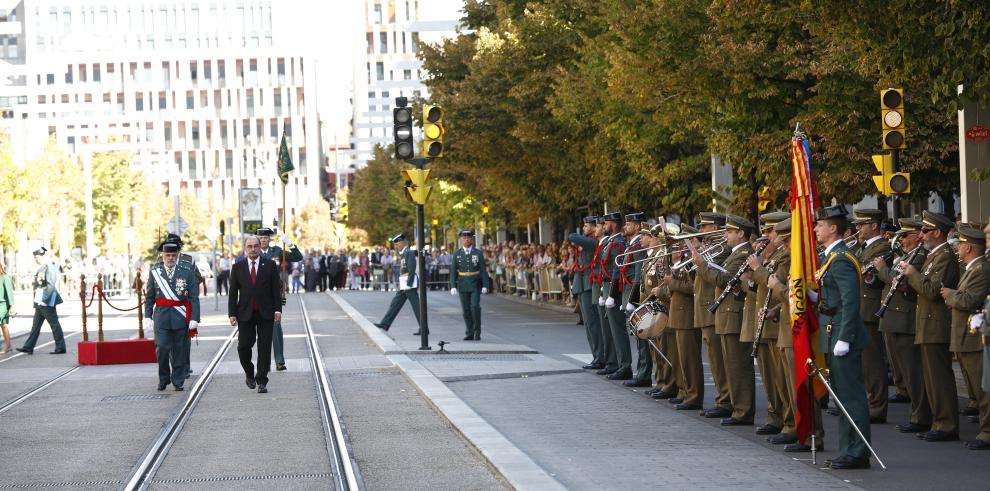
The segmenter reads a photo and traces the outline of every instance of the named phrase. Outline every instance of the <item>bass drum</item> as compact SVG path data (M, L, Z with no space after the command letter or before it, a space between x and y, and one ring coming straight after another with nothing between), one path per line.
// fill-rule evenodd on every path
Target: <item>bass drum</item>
M645 340L657 337L661 335L667 326L668 320L668 312L666 306L658 302L649 302L639 306L631 315L630 321L633 325L637 338Z

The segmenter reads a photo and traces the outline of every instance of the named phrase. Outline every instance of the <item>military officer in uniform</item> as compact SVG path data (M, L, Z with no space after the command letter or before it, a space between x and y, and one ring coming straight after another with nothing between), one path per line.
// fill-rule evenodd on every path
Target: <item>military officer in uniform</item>
M189 338L189 329L197 327L200 320L199 283L191 269L182 267L178 264L179 245L173 242L165 242L158 248L162 254L162 263L154 266L151 270L147 286L144 315L153 321L159 370L158 390L164 390L168 384L172 383L176 391L181 391L187 374L187 355L184 349Z
M605 302L603 289L604 285L605 268L601 258L602 249L609 239L610 235L606 233L605 215L596 217L595 237L597 241L592 264L590 269L591 289L591 298L593 307L598 316L598 321L602 335L602 348L605 365L594 373L600 375L609 375L617 371L619 366L614 343L606 314Z
M772 313L775 309L779 309L779 302L775 302L769 292L768 283L769 278L779 266L784 256L789 256L790 251L781 247L774 226L790 216L788 212L771 212L760 216L764 237L770 242L762 255L767 258L766 262L757 254L750 255L747 259L751 273L746 273L751 278L745 281L750 291L746 298L753 297L752 303L746 302L747 318L740 336L740 341L746 343L756 343L756 358L768 403L767 408L767 423L757 429L756 433L763 435L775 435L786 429L793 434L794 428L784 428L784 415L787 395L778 355L774 345L778 335L778 324Z
M274 261L281 267L283 248L277 245L270 245L272 236L276 233L272 228L263 227L256 230L256 235L259 240L261 249L260 256ZM272 343L277 372L286 370L284 355L284 348L283 331L280 319L274 322ZM303 255L299 249L288 240L287 236L282 235L282 243L286 248L285 254L286 268L291 263L303 260ZM281 285L287 285L287 272L284 276L280 271ZM283 295L282 302L286 300Z
M463 247L456 251L452 259L451 272L451 294L459 297L466 329L464 340L480 340L481 326L481 316L480 295L487 294L490 281L488 275L483 254L479 249L473 248L474 236L474 231L468 227L459 232Z
M868 332L871 341L863 353L863 375L869 403L871 423L885 423L887 418L888 402L888 380L886 364L884 360L883 339L879 329L878 319L875 314L880 306L884 284L872 272L863 276L863 287L861 291L861 317ZM880 225L883 219L883 212L878 209L855 209L853 224L857 229L859 243L855 253L861 266L868 266L874 259L888 256L891 251L890 241L883 239Z
M930 431L932 422L931 408L926 393L919 345L915 344L916 312L917 294L906 281L901 280L897 290L891 296L884 314L880 320L879 329L883 332L888 360L906 388L911 407L908 423L897 424L896 429L903 433L920 433ZM915 268L921 269L927 256L921 240L921 229L924 225L919 217L899 219L901 255L889 267L884 258L875 258L872 263L876 271L876 277L885 284L882 298L887 298L893 279L900 273L899 264L909 259Z
M755 374L753 362L746 345L739 340L743 319L742 313L746 294L742 291L732 291L720 304L715 314L715 329L721 340L722 359L724 364L732 411L730 416L722 419L720 423L727 426L752 425L755 414ZM697 274L717 288L716 297L721 294L722 290L729 287L728 282L736 273L754 250L748 238L756 227L745 218L729 214L726 218L726 245L732 249L729 255L720 267L715 267L707 262L699 252L694 252L693 260L697 268Z
M619 289L621 293L621 299L620 306L624 306L626 322L634 309L633 301L639 302L639 289L642 283L643 265L642 261L630 265L619 267ZM631 255L624 256L626 261L636 261L646 256L641 241L643 234L649 231L642 231L642 223L647 220L645 213L639 212L625 214L625 222L623 226L623 233L626 239L627 245L624 252ZM626 387L648 387L652 385L652 375L653 369L651 348L648 342L637 338L637 364L636 371L632 379L623 383Z
M655 381L655 388L644 393L652 398L670 400L679 399L677 403L682 402L683 384L677 366L679 362L677 354L675 334L670 327L669 314L666 319L667 325L661 334L654 338L655 347L648 344ZM669 256L657 257L665 252L657 247L660 239L644 229L641 234L640 245L651 258L641 265L639 297L641 305L649 301L653 301L665 306L669 313L671 301L671 292L662 282L662 272L667 270L672 263ZM661 351L670 364L660 356ZM652 322L660 322L656 318Z
M204 280L191 255L182 252L183 241L179 235L172 233L167 233L164 243L177 245L178 250L178 259L175 267L192 271L199 286ZM182 346L180 352L183 357L186 370L185 378L189 378L192 372L190 359L191 355L191 337L197 331L191 331L189 336L182 340ZM162 265L163 261L161 253L154 267ZM159 251L163 248L160 246Z
M948 232L955 225L951 220L940 214L923 211L921 232L928 256L920 270L903 262L898 267L905 275L910 285L918 294L915 343L920 346L921 361L926 392L933 417L931 431L915 434L920 439L928 441L958 441L959 422L958 401L950 350L950 340L951 314L941 295L941 288L954 288L958 285L959 271L957 256L947 241Z
M399 233L390 240L397 250L400 267L399 289L394 295L387 313L379 323L375 323L376 327L388 331L392 323L407 300L410 303L419 327L420 312L419 307L417 261L417 253L408 246L408 241L404 234ZM420 335L418 328L415 335Z
M715 324L715 315L708 311L709 307L715 300L715 284L705 280L696 270L694 286L694 323L701 330L702 338L708 354L709 364L715 387L714 407L702 412L702 415L708 418L725 418L731 416L732 410L726 372L722 352L720 336L716 335ZM702 212L699 216L699 231L703 233L712 232L726 225L726 218L724 214L712 212ZM722 253L712 257L712 263L720 266L729 256L729 249L724 247ZM701 242L697 247L705 247L713 241L709 239ZM686 354L681 356L690 356Z
M813 290L809 292L810 300L818 305L819 323L825 331L824 346L831 355L829 367L831 384L836 395L868 442L871 438L869 411L863 379L862 352L872 342L860 316L860 300L861 270L855 256L842 238L849 227L845 206L837 205L816 210L815 234L818 243L825 248L816 277L820 287L817 295ZM857 469L870 467L870 455L865 443L861 440L847 418L840 417L838 427L840 456L826 463L833 469Z
M959 241L958 254L964 269L956 289L944 287L939 291L946 304L951 310L952 320L950 338L950 348L955 354L958 361L966 384L975 396L980 414L980 432L976 439L967 443L967 448L978 449L990 446L990 396L982 390L983 364L983 355L982 336L977 332L970 332L969 317L982 308L990 287L990 268L985 257L986 241L983 231L962 223L957 228Z
M58 278L58 268L53 264L45 260L47 252L46 247L41 247L32 253L38 268L33 280L34 295L33 300L35 311L31 331L22 347L17 348L17 351L32 355L38 339L43 322L47 321L51 329L55 343L55 349L49 354L66 354L66 346L57 313L57 306L64 301L57 290Z
M702 408L704 399L704 373L701 354L702 342L702 333L695 321L695 281L687 266L674 270L668 271L663 280L670 297L668 309L669 314L668 331L672 333L678 357L675 370L679 375L679 396L668 399L677 410L698 410ZM690 234L699 232L686 224L681 224L681 234ZM684 258L675 253L670 260L678 264Z
M632 378L631 363L631 350L621 303L621 286L620 269L615 262L615 257L625 251L625 240L622 230L623 215L619 212L614 212L605 215L605 234L607 238L601 247L599 262L603 281L602 294L599 304L604 307L612 343L615 349L618 369L606 377L611 380L628 380Z
M981 307L981 311L971 317L968 328L970 336L976 336L980 338L982 343L982 367L979 386L982 396L979 402L979 417L980 430L975 439L966 443L967 448L971 450L990 450L990 335L990 325L987 321L986 312L990 312L990 295L987 295ZM990 237L990 223L983 228L984 238L984 244Z
M570 234L568 240L578 246L579 252L573 273L573 278L571 282L571 292L579 306L592 356L592 362L582 368L586 369L599 370L605 368L605 359L600 320L596 306L592 304L592 268L596 255L598 242L595 233L597 216L588 216L583 219L582 232Z

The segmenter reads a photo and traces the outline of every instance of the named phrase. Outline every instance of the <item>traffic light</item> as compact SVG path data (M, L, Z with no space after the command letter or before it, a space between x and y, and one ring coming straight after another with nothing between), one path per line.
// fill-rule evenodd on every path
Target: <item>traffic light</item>
M443 137L444 133L443 120L443 111L440 106L430 105L423 105L423 149L425 156L435 158L442 157L443 153Z
M395 157L401 160L407 160L414 158L414 150L412 124L412 108L407 107L407 98L399 96L396 100L396 108L393 109L393 126Z
M340 222L346 222L348 219L348 206L346 201L338 202L337 216Z
M880 175L874 175L873 180L879 192L885 195L893 195L906 194L910 192L910 173L894 172L892 156L888 154L872 156L873 163Z
M906 148L906 132L904 122L904 110L903 89L891 89L880 90L883 136L883 149L888 150L898 150Z
M408 169L401 171L405 185L406 197L413 203L424 205L426 202L433 186L426 185L429 178L430 170L426 169Z
M770 191L768 186L763 186L757 191L758 203L758 209L760 213L764 213L767 209L771 201L770 198Z
M482 206L481 210L483 215L487 215L489 212L489 208L487 200L483 200L482 202Z

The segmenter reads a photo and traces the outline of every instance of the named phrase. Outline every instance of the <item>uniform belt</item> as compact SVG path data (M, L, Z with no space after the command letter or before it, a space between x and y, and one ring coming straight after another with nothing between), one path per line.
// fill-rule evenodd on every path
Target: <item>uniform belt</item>
M477 271L473 272L460 272L459 270L458 275L461 276L475 276L480 274L481 273Z

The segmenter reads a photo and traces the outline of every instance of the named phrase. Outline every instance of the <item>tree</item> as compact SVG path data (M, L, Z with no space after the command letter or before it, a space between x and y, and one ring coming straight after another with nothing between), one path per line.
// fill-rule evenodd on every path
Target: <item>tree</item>
M321 199L306 204L288 224L289 234L299 247L304 250L315 249L323 250L324 248L336 245L338 241L342 242L343 238L338 238L339 231L332 219L328 203Z
M386 150L377 145L374 150L374 157L366 166L355 173L353 186L348 198L349 214L349 225L365 230L371 243L383 243L399 231L411 231L411 224L415 224L415 208L404 199L404 188L400 170L400 164L391 157L391 147Z

